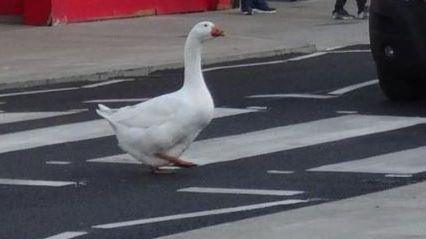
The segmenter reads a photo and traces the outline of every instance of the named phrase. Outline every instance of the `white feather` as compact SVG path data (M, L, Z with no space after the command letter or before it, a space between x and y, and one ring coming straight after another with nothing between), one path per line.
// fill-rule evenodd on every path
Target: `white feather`
M211 38L211 30L215 24L208 22L203 22L196 25L189 34L185 46L185 69L184 84L182 88L175 92L159 96L138 104L117 109L111 109L108 107L100 104L97 113L108 121L114 129L120 148L142 162L155 167L168 164L168 162L155 156L156 153L164 153L178 158L193 141L205 126L207 126L213 117L214 104L212 98L203 78L201 67L201 49L202 43L207 39Z

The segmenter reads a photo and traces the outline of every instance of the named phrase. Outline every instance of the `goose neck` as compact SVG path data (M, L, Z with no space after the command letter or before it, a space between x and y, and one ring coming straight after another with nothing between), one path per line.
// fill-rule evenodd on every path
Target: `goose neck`
M184 85L195 85L204 84L202 73L201 64L201 60L202 42L197 39L188 36L185 46L184 57L184 62L185 70L184 75L185 81Z

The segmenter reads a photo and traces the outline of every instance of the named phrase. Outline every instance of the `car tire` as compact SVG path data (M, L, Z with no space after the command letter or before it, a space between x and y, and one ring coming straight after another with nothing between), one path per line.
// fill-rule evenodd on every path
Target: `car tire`
M379 80L379 84L381 89L388 99L395 101L404 101L424 99L425 97L425 84L422 79L415 77L416 74L411 74L408 72L395 71L395 69L390 69L390 67L383 64L377 63L377 69Z

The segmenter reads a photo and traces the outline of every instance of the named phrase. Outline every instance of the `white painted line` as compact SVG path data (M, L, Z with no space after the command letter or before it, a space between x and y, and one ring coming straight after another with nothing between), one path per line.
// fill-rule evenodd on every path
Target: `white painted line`
M4 97L17 96L26 95L37 94L55 92L65 91L76 90L83 88L92 88L101 86L106 85L113 84L125 81L130 81L133 79L121 79L123 80L116 79L118 80L113 80L105 82L98 83L86 85L81 87L69 87L52 89L42 90L25 91L19 92L8 93L0 94L0 97Z
M293 171L276 170L268 170L267 173L270 174L292 174L295 172Z
M424 172L426 171L426 162L425 158L426 152L426 146L418 148L400 151L371 157L352 161L322 166L317 168L309 169L309 171L326 172L346 172L369 173L399 174L414 174Z
M310 54L301 56L283 60L279 60L263 62L250 63L233 65L224 66L212 67L203 69L203 72L207 72L212 71L227 69L239 68L248 67L258 66L267 65L279 64L283 63L292 62L298 61L311 58L316 57L327 54L327 52L318 52Z
M339 89L328 93L331 95L342 95L358 89L369 86L378 84L379 81L376 78L375 80L371 80L369 81L356 84Z
M86 111L85 109L81 110L75 110L60 112L16 112L0 113L0 124L4 124L18 122L32 120L48 118L52 117L61 116L79 113Z
M77 232L75 231L72 231L68 232L64 232L44 239L70 239L78 237L84 235L88 234L88 232L81 231Z
M103 229L109 229L141 225L154 223L168 221L208 216L224 214L255 210L273 207L277 206L292 205L296 204L309 202L311 200L298 200L285 200L265 203L243 206L228 208L212 210L195 212L191 213L181 214L167 216L142 219L106 224L93 226L92 228Z
M268 107L264 106L249 106L245 108L248 109L262 111L268 110Z
M99 138L113 135L114 133L106 120L100 119L98 120L88 121L36 129L0 135L0 153L22 150L45 146L70 142ZM255 112L255 110L220 108L216 108L214 117L217 118L240 114Z
M77 185L77 183L76 182L58 181L52 181L38 180L34 180L14 179L0 179L0 184L5 185L12 185L31 186L42 186L59 187L71 185Z
M214 118L219 118L231 116L245 114L250 113L257 112L260 110L254 109L245 109L227 108L215 108L214 114Z
M71 164L71 162L67 161L46 161L46 164L55 165L67 165Z
M199 164L205 164L228 161L265 154L298 148L355 137L393 130L411 126L426 122L426 119L414 117L378 116L352 115L347 115L339 117L326 119L286 126L279 127L236 135L198 141L192 144L188 151L184 153L183 157L194 161Z
M316 99L326 99L335 98L338 96L330 95L326 95L308 94L265 94L261 95L253 95L245 97L247 98L297 98Z
M331 51L344 48L345 47L347 46L335 46L333 47L329 47L324 50L327 51Z
M414 176L411 174L386 174L385 177L392 178L410 178Z
M119 154L117 155L103 157L92 159L87 160L87 162L103 163L107 163L126 164L143 164L127 154Z
M270 190L248 189L226 188L218 188L198 187L191 187L187 188L179 189L178 192L202 193L224 194L237 194L258 195L280 196L292 196L304 193L303 191L299 191L279 190Z
M113 103L118 102L142 102L147 100L150 98L130 98L126 99L99 99L93 100L83 101L83 103Z
M318 99L326 99L335 98L342 95L361 88L373 85L378 84L378 80L376 79L374 80L373 80L356 84L345 87L331 92L327 95L309 94L272 94L254 95L248 96L245 98L297 98Z
M362 49L356 49L354 50L336 50L328 51L328 53L338 54L355 53L369 53L372 51L368 49L360 50Z
M345 139L405 128L419 124L426 123L426 119L417 117L377 116L355 115L344 115L344 116L285 126L235 135L197 141L192 144L182 157L201 165L230 161L255 156L298 148ZM136 162L129 156L124 154L88 160L89 162L122 163Z
M113 131L105 120L100 119L91 121L68 124L43 128L24 131L0 135L0 153L2 153L39 147L69 142L98 138L113 135Z
M183 169L181 167L173 166L161 166L160 169L169 170L178 170Z
M310 54L297 57L289 59L288 61L291 62L303 60L307 59L321 56L326 54L329 52L318 52Z
M132 81L135 79L115 79L113 80L105 81L97 83L90 84L81 86L81 88L94 88L109 85L124 82Z
M78 87L69 87L65 88L61 88L44 90L42 90L26 91L20 92L8 93L0 94L0 97L20 96L23 95L39 94L44 93L57 92L75 90L80 88Z
M359 112L357 111L338 111L335 113L342 114L356 114Z

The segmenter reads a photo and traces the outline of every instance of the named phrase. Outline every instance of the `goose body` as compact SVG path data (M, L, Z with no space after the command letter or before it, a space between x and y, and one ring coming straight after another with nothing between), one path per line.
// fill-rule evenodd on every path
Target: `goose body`
M213 100L204 80L201 68L201 50L203 41L219 36L223 36L223 32L219 30L210 22L201 22L194 26L186 40L184 56L185 66L184 83L181 89L174 92L156 97L138 104L117 109L111 109L103 105L99 105L98 114L109 122L115 132L119 147L139 161L156 169L159 167L172 164L177 166L188 167L196 165L179 158L199 134L203 128L207 126L213 117L214 105Z

